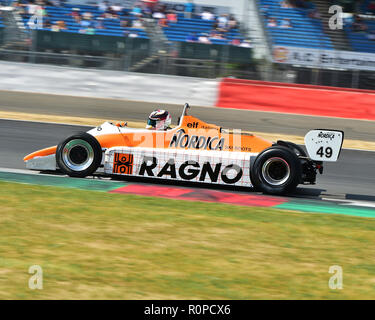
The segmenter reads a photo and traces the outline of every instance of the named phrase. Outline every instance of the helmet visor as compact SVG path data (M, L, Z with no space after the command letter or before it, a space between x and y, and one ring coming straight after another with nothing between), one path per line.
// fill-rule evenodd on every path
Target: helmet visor
M156 125L156 120L148 119L147 126L155 127Z

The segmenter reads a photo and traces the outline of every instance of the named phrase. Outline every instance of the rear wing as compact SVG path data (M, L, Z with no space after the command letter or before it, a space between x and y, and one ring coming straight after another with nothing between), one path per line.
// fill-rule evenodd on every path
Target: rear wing
M306 147L309 157L313 160L318 161L322 161L333 162L337 161L341 152L343 142L344 138L344 132L339 130L320 129L316 129L308 132L304 138Z

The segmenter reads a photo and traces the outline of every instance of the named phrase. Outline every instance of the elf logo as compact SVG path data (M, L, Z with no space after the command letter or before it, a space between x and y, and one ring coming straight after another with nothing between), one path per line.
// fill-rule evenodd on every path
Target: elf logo
M225 166L221 163L219 163L212 165L208 162L203 163L202 165L195 161L190 160L184 162L178 167L173 159L169 159L161 168L160 162L158 165L158 159L155 157L144 156L140 169L138 174L141 176L183 180L189 181L199 177L199 182L205 182L206 178L209 178L210 182L216 183L219 179L226 184L234 184L240 180L243 175L243 171L241 167L235 164L230 164Z
M195 122L191 123L188 123L187 126L189 128L198 128L199 122Z
M170 142L169 148L176 147L194 149L218 150L223 150L224 142L224 138L219 138L218 136L214 137L209 137L193 135L193 136L186 134L184 129L179 129L176 134L174 134Z

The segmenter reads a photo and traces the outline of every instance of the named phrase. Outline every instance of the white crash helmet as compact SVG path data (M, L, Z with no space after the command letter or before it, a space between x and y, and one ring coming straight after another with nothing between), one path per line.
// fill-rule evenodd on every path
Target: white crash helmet
M168 129L171 124L172 119L168 111L160 109L156 110L154 110L149 116L146 128L149 129L160 130L164 130Z

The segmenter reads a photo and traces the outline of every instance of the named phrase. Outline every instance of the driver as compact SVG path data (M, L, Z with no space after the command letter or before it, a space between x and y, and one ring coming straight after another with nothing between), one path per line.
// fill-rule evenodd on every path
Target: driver
M159 109L158 110L154 110L149 116L148 121L146 127L146 129L155 130L165 130L163 131L170 129L170 125L172 120L171 116L168 111Z

